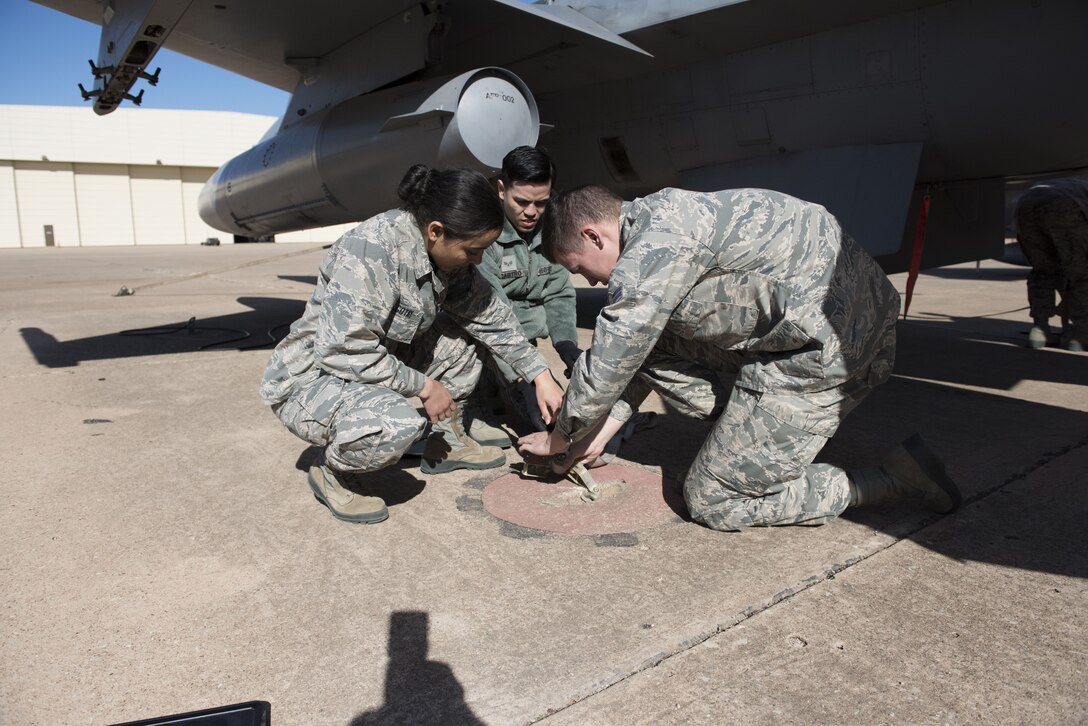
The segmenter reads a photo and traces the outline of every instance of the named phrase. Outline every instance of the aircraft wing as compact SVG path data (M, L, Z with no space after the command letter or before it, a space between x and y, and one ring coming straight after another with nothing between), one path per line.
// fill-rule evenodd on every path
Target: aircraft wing
M454 2L387 0L348 3L337 0L314 0L305 4L271 0L226 0L220 3L188 0L34 0L44 5L103 26L103 37L95 67L116 70L131 64L143 72L161 46L286 91L295 91L301 78L311 85L327 71L338 75L334 83L323 83L319 101L326 105L414 76L452 75L482 66L507 66L560 51L587 70L596 63L602 71L580 73L581 82L604 79L621 70L623 58L630 53L646 55L645 51L566 5L532 5L513 0L458 0ZM119 92L110 99L108 108L95 107L100 113L112 111L122 100ZM350 58L354 72L350 78L339 74L340 67ZM144 29L157 28L151 35Z
M371 67L356 67L356 72L373 80L352 85L351 93L363 93L409 75L451 75L482 66L500 66L513 70L538 93L600 82L683 64L697 58L726 54L805 35L817 31L930 4L940 0L840 0L798 3L794 0L680 0L543 3L528 4L517 0L416 0L372 0L348 3L335 0L313 0L302 6L286 0L76 0L32 0L102 26L112 7L114 17L129 9L130 25L171 5L181 10L158 45L286 91L294 91L301 76L335 53L364 39L386 51ZM424 33L405 33L405 28L432 14L438 22ZM101 52L96 65L104 68L119 62L120 42L112 53ZM641 59L617 50L634 51ZM104 31L103 50L109 40ZM441 53L433 49L441 41Z
M1088 4L1080 0L880 0L565 0L527 4L514 0L370 0L366 2L258 0L35 0L42 4L104 25L92 91L96 112L107 113L131 95L159 47L166 47L293 93L282 120L257 146L221 167L202 193L201 215L211 226L240 235L260 235L363 219L396 203L391 191L409 164L464 165L494 172L507 149L536 142L543 127L563 185L602 183L629 199L668 186L709 189L766 185L826 205L889 270L902 269L910 258L920 208L929 208L923 267L991 256L1003 246L1004 179L1070 173L1088 166L1088 95L1068 79L1088 65Z

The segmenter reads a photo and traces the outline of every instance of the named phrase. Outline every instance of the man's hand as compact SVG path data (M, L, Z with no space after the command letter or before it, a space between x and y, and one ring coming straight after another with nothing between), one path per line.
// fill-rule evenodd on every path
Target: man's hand
M535 432L519 438L517 444L519 453L523 455L530 454L547 458L562 452L566 449L566 443L559 435L552 432Z
M581 462L588 468L604 464L597 459L604 452L604 448L615 434L623 427L625 423L609 416L604 419L594 430L570 447L562 463L562 468L564 472L576 463Z
M553 377L549 370L545 369L533 381L535 387L537 403L544 423L549 425L553 423L563 403L563 391Z
M435 423L453 416L455 411L455 405L449 392L443 384L428 377L425 382L424 387L419 396L424 405L429 421Z

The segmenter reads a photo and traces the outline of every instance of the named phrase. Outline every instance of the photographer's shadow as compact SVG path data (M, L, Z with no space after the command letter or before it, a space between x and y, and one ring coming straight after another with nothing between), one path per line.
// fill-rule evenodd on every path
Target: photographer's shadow
M352 726L391 724L436 725L484 725L464 700L464 690L446 663L428 659L429 637L429 613L418 611L398 611L391 614L389 623L388 658L384 692L385 703L379 709L360 713L351 722Z

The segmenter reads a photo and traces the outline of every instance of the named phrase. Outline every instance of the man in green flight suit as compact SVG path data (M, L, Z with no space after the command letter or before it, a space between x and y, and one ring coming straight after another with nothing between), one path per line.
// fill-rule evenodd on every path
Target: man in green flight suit
M488 249L477 269L492 285L498 297L508 302L513 308L526 338L532 341L549 336L568 372L581 353L577 341L576 312L576 296L570 275L562 266L549 262L540 252L541 241L539 223L551 195L556 174L554 162L543 150L521 145L504 156L498 191L505 215L504 226L495 244ZM531 384L521 380L514 385L513 395L506 397L518 414L538 428L542 428L536 407L525 404L536 399ZM500 387L518 376L502 361L492 357L488 359Z

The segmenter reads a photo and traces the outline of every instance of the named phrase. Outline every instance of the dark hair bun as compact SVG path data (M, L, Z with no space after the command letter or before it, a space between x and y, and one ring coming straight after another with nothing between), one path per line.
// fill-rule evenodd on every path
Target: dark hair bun
M437 220L444 226L446 235L453 239L467 239L502 228L504 215L496 189L480 172L462 168L437 170L418 163L410 168L398 186L398 194L403 202L400 208L410 213L420 227Z
M433 173L425 164L416 164L409 168L399 184L397 191L399 198L410 206L418 204L425 196L427 187Z

